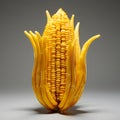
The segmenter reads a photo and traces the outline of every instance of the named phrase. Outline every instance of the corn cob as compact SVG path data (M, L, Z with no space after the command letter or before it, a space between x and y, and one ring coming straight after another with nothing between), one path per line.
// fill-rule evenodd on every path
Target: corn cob
M101 36L99 34L95 36L94 36L87 41L81 49L79 41L79 22L76 26L74 31L74 15L72 15L71 19L69 19L66 13L60 8L57 12L56 14L55 14L51 17L48 11L46 11L47 19L47 24L44 31L43 35L41 36L39 32L35 31L35 34L31 31L27 32L28 31L23 31L30 40L34 50L34 66L32 74L32 84L34 92L39 102L45 107L49 110L55 111L58 110L62 112L68 109L76 103L79 99L84 89L84 88L86 81L86 55L89 47L91 43L95 40Z

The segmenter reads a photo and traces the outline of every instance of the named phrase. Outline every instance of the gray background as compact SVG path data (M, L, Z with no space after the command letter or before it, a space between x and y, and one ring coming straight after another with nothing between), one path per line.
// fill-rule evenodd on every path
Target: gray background
M116 0L61 0L57 1L53 0L10 0L11 1L5 0L0 0L0 89L1 99L2 103L6 98L8 101L11 96L15 98L21 94L19 101L23 101L23 94L32 96L33 101L36 103L32 90L31 83L31 75L33 64L33 50L30 42L25 36L23 32L25 30L39 31L42 35L46 21L46 17L45 10L48 9L52 16L59 8L63 8L67 13L70 19L72 14L75 14L75 24L80 21L81 25L80 26L80 33L81 45L83 45L86 40L92 36L99 33L101 36L98 40L93 43L88 52L87 57L87 82L84 96L90 93L94 94L105 93L107 94L103 96L109 96L109 92L114 94L117 93L119 97L120 85L120 66L119 68L120 56L119 52L120 50L120 1ZM106 102L110 100L106 98ZM103 98L102 94L100 98ZM15 106L15 104L12 105Z

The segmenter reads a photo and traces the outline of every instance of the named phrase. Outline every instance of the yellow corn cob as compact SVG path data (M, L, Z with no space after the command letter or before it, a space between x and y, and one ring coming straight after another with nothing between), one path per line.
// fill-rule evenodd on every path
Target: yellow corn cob
M76 103L83 92L86 80L86 57L87 51L91 43L95 40L101 36L99 35L94 36L87 41L82 48L83 49L80 48L79 37L79 22L76 26L74 31L74 16L73 14L70 21L69 19L65 12L61 9L59 9L56 14L55 14L51 17L48 11L46 11L47 19L47 24L44 31L42 38L39 32L35 31L35 34L31 31L27 32L28 31L23 31L30 40L33 46L34 50L34 66L32 74L32 81L33 89L38 100L42 105L48 109L53 111L58 110L61 112L65 111Z

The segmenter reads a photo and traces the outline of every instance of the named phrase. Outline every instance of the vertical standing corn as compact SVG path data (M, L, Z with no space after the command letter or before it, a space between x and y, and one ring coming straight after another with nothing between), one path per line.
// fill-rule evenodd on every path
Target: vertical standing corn
M79 37L79 24L78 22L76 26L74 31L74 15L72 15L71 19L69 19L65 12L61 9L59 9L56 14L55 14L51 17L48 11L46 11L47 19L47 24L44 31L43 35L41 36L39 32L35 31L36 32L28 31L30 32L24 31L24 32L31 42L34 50L34 66L32 74L32 81L33 89L38 100L41 104L49 110L58 110L61 112L65 111L76 103L80 97L83 91L85 85L86 79L86 54L89 47L92 42L96 39L100 37L100 35L98 35L94 36L87 41L82 48L83 49L80 48Z

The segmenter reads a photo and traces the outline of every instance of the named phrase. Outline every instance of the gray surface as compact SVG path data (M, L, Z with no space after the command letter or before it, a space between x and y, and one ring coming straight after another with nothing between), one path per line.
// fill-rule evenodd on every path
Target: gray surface
M81 120L79 119L86 120L119 120L120 118L119 108L120 98L120 94L116 92L110 92L105 93L100 92L98 93L92 92L88 92L90 93L84 93L82 97L78 103L72 108L64 114L54 113L50 113L42 107L41 107L32 94L19 94L21 93L15 94L10 94L4 95L6 94L1 95L2 99L0 99L0 120L49 120Z
M119 108L120 106L119 102L120 98L119 94L120 88L120 69L119 65L120 61L120 53L119 55L120 47L120 36L119 38L120 30L120 1L116 0L115 1L111 0L61 0L57 1L49 0L44 0L44 2L41 0L0 0L0 107L0 120L16 120L23 119L21 120L31 119L44 119L46 117L50 119L59 118L70 119L83 118L83 120L95 119L106 120L112 120L120 117L118 116L120 112ZM86 40L93 35L100 33L101 34L101 38L93 43L88 52L87 59L87 82L85 90L85 97L83 97L80 103L80 107L78 107L79 111L73 109L73 114L77 115L70 115L66 116L58 114L44 114L47 112L42 109L42 113L36 111L39 111L37 102L32 94L31 81L31 75L33 64L33 50L31 44L25 36L23 32L25 30L40 31L41 35L45 27L46 22L46 18L45 11L47 8L50 11L51 15L57 11L61 7L67 12L69 17L73 14L75 14L75 24L80 20L80 33L81 45L83 45Z

